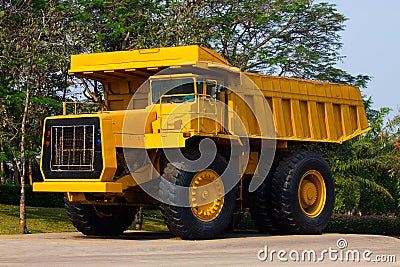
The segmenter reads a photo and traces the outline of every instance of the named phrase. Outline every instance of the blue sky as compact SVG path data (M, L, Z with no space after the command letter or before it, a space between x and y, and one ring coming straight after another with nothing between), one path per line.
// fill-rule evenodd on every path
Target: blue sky
M400 22L399 14L400 10L400 0L324 0L323 2L335 3L339 12L343 14L348 18L346 30L341 34L344 45L341 54L346 56L343 63L338 66L354 75L359 73L374 76L367 89L362 90L365 95L372 96L374 103L374 108L389 107L397 112L400 107Z

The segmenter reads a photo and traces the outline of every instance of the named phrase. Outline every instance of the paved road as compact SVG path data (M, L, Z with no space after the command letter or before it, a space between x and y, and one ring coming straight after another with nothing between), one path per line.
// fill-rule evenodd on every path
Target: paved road
M234 233L221 239L200 241L187 241L171 237L167 232L128 232L121 236L109 239L88 237L75 233L40 234L26 235L6 235L0 236L0 266L156 266L302 266L322 265L328 266L400 266L400 239L382 236L327 234L320 236L265 236L246 233ZM360 261L356 260L359 254Z

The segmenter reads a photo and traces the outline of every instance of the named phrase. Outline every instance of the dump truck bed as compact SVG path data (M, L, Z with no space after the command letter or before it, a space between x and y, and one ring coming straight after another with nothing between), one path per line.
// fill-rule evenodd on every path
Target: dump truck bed
M246 73L246 74L262 91L272 111L275 124L277 139L286 140L328 142L336 142L340 143L369 130L368 122L359 88L346 85L331 83L289 78L270 76Z

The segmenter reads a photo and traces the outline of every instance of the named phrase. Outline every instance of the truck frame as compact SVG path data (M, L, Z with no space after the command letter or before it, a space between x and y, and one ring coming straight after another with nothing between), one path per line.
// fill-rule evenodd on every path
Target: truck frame
M78 102L70 110L65 103L63 115L45 118L41 159L41 171L45 181L32 184L35 192L64 192L67 213L74 226L85 235L118 235L125 231L133 221L138 207L159 204L165 223L174 235L188 239L212 239L232 227L234 213L249 208L257 228L262 232L290 234L320 234L328 223L334 204L334 181L327 161L319 154L309 150L311 143L341 143L369 130L360 90L354 86L241 72L213 50L194 45L188 46L73 55L69 75L101 82L104 93L104 102L97 112L78 113Z

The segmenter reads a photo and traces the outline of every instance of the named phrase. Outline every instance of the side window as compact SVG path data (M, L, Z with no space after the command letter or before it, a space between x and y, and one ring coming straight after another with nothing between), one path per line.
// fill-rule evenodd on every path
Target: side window
M216 93L217 85L216 81L207 81L206 84L206 94L211 97L214 98L215 98Z

